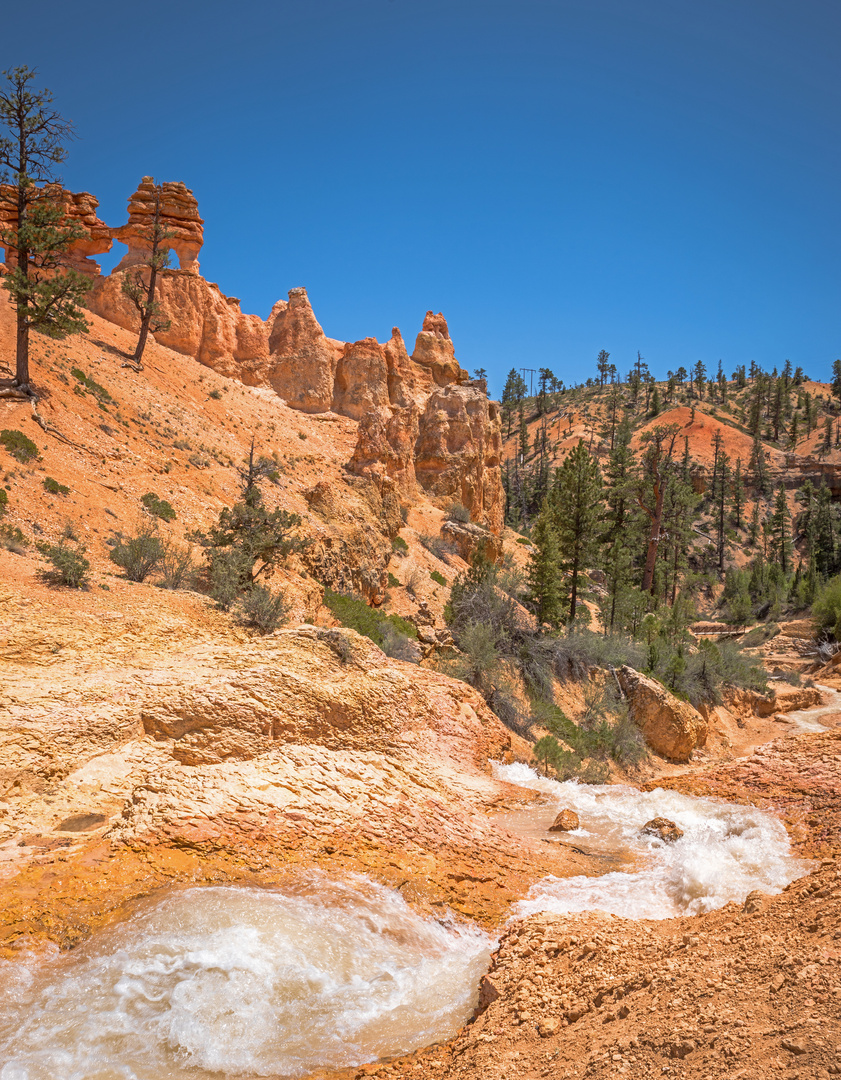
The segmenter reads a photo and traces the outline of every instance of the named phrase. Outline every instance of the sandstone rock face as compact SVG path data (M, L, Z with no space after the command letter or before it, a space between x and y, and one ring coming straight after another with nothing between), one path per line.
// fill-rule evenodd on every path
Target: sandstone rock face
M651 749L657 754L672 761L687 762L695 748L704 745L707 735L707 723L691 705L678 699L657 682L637 672L632 668L624 666L616 672L623 691L629 699L631 718L644 735Z
M450 337L446 320L442 314L427 311L421 330L418 335L412 357L413 362L428 369L436 385L443 387L455 382L468 379L468 374L463 370L455 359L453 342Z
M255 384L254 369L268 360L268 335L265 323L258 317L241 313L237 299L224 296L216 285L207 282L197 274L180 270L164 270L159 274L156 297L164 317L171 321L170 328L154 335L159 343L189 356L231 378L239 378L247 384ZM136 330L140 327L137 311L121 290L123 272L115 271L112 275L98 279L86 302L94 313L126 329Z
M647 822L640 831L642 835L654 836L666 842L674 842L682 838L685 833L672 821L662 817L657 817Z
M275 305L271 318L268 345L269 359L262 373L264 381L293 408L313 413L330 411L333 405L335 372L344 348L342 344L328 339L315 317L305 288L290 289L288 303Z
M558 814L548 831L553 832L566 832L573 831L579 828L580 824L578 815L573 810L567 809L563 809Z
M494 561L500 556L502 547L500 538L485 528L474 524L447 520L441 525L441 535L445 541L453 545L463 559L468 562L472 562L478 551L482 550L486 558Z
M360 420L372 410L387 409L390 403L388 393L388 368L384 348L373 338L366 339L346 346L336 366L333 390L333 411Z
M413 403L403 407L395 407L389 411L372 411L363 416L360 422L358 440L351 459L347 467L350 472L371 479L383 493L390 484L402 496L411 499L417 496L417 486L414 462L415 445L418 437L418 413Z
M86 230L87 236L74 242L62 260L67 267L91 277L98 277L101 268L91 256L108 252L112 246L113 231L97 216L98 200L88 192L72 193L56 185L47 185L44 189L50 200L60 206L70 221ZM15 189L8 185L0 185L0 229L17 227L17 209ZM9 254L6 251L6 261L10 263ZM0 249L6 250L0 241Z
M419 432L415 457L415 469L419 484L430 494L450 498L461 503L470 510L472 520L497 534L501 533L503 521L503 498L501 476L501 433L498 407L479 388L449 386L432 393L419 420Z
M177 255L181 270L198 275L199 267L197 257L203 243L203 220L199 217L197 200L183 182L165 182L160 185L160 223L174 235L166 243ZM112 236L127 245L129 250L117 267L118 272L140 263L149 255L148 230L154 220L156 187L153 177L144 177L128 203L129 220L127 224L112 231Z

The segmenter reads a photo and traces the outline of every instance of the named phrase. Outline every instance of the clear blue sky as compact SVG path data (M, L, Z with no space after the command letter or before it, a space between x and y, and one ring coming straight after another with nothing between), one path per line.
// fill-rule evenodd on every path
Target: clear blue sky
M601 348L626 372L639 348L656 374L697 361L780 365L787 357L821 379L841 352L841 201L841 4L836 0L326 0L223 3L218 0L149 0L141 6L101 0L45 1L31 7L7 4L3 13L0 67L34 66L80 134L63 174L69 188L94 192L110 225L124 222L126 200L143 174L186 182L196 193L206 225L201 271L261 316L292 287L304 284L327 334L350 341L370 334L382 340L399 324L410 348L427 308L445 312L462 366L487 368L497 396L508 368L549 366L568 383L587 377Z

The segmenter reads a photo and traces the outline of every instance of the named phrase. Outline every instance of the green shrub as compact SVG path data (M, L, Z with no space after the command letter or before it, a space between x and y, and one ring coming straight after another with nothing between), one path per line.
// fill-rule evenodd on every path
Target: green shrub
M516 538L516 543L528 546L532 546L532 541L526 537L521 536Z
M2 517L6 510L8 505L8 491L4 488L0 487L0 517Z
M211 398L215 400L220 400L222 396L222 391L218 388L210 391L208 395L210 399Z
M812 614L819 629L831 634L836 640L841 641L841 575L836 575L828 580L820 589L812 607Z
M367 637L382 649L386 641L387 626L408 638L417 638L417 630L412 624L395 614L387 615L367 605L363 599L336 592L326 587L323 602L342 626L353 629Z
M169 502L161 499L153 492L148 492L141 497L141 502L150 514L165 521L172 521L176 516L176 512Z
M162 553L158 569L161 576L160 585L164 588L174 590L191 587L195 582L197 568L189 548L183 548L171 543L163 543L162 548Z
M43 486L46 491L51 494L56 494L65 495L69 494L70 490L68 486L61 484L53 478L48 476L43 481Z
M77 381L102 402L113 403L113 399L109 392L102 386L86 375L81 369L73 368L70 373Z
M236 619L242 625L256 630L263 635L270 634L286 621L290 606L284 594L280 592L275 593L261 585L256 585L242 596L237 606Z
M438 584L442 586L447 586L447 580L441 573L434 569L430 574L430 578Z
M26 463L38 457L40 453L35 443L22 432L16 429L5 429L0 432L0 442L6 449L11 456L21 463Z
M446 512L446 519L462 523L468 523L470 520L470 511L461 503L456 501L449 506Z
M207 552L208 564L207 575L208 593L221 609L229 610L249 583L249 565L247 555L238 547L215 548Z
M388 572L387 577L387 583L389 588L396 588L400 586L399 580L390 572Z
M4 523L0 525L0 546L16 554L24 554L28 542L25 536L19 527Z
M392 549L394 553L400 556L405 556L408 552L408 545L405 539L398 535L393 538L392 543Z
M84 557L85 548L81 545L75 548L69 546L62 540L57 546L46 543L38 543L38 550L51 563L51 570L43 571L41 576L50 584L65 586L75 588L81 588L87 584L90 565L89 561Z
M143 582L160 565L164 549L160 539L151 527L142 527L136 535L126 538L119 536L114 542L109 557L111 561L124 570L127 578L135 582Z

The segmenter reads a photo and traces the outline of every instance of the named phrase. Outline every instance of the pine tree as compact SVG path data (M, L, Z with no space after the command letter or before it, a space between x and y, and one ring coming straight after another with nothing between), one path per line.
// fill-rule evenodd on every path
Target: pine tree
M602 478L598 463L589 453L581 439L557 471L553 497L553 512L560 551L560 566L569 576L563 580L568 592L568 620L573 621L577 610L581 579L584 573L596 561L598 529L601 507Z
M544 502L542 509L534 523L532 534L533 551L528 564L529 599L534 606L538 620L556 626L560 624L562 617L562 602L560 556L553 512L548 502Z
M783 484L781 483L776 497L774 513L771 518L771 534L776 558L784 574L789 573L792 549L791 534L791 517Z
M817 492L815 513L814 536L814 561L817 573L824 577L828 577L835 573L836 567L836 545L831 496L830 488L824 482Z
M732 512L734 516L734 524L737 530L742 528L742 517L745 501L745 495L741 469L741 458L737 458L733 482L732 495Z
M132 361L136 370L142 370L142 359L149 332L156 333L170 329L171 321L164 315L161 305L155 298L158 273L170 265L170 255L166 241L174 237L174 232L161 223L161 185L155 185L153 222L149 225L140 227L140 237L148 246L148 254L138 268L130 268L124 272L121 290L134 306L140 318L140 331Z
M653 591L655 565L661 536L662 521L666 487L671 469L675 441L679 430L678 424L659 425L642 436L641 477L637 490L637 501L649 519L649 530L641 589L645 592Z
M23 393L30 394L29 350L31 330L59 339L88 329L79 304L91 286L90 280L66 266L67 252L73 241L87 238L84 228L69 221L56 198L59 193L56 167L66 159L65 141L73 137L72 125L53 110L50 90L34 92L29 85L37 74L25 66L3 72L7 86L0 90L0 127L7 128L8 136L0 137L0 179L10 180L15 202L14 223L0 232L0 243L14 258L14 267L2 277L2 285L9 291L16 314L16 384Z

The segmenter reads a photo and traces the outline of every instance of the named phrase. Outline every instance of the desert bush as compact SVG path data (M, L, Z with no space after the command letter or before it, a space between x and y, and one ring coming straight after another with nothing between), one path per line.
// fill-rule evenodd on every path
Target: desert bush
M163 588L174 590L191 587L195 582L197 568L193 558L192 553L188 547L181 547L173 543L164 542L158 569L161 577L160 584Z
M207 582L209 594L219 607L226 611L230 609L249 582L249 564L247 555L236 547L216 548L208 552Z
M76 368L71 368L71 374L86 390L90 392L102 403L113 403L114 400L108 391L94 380L90 378L80 369Z
M205 454L198 452L194 452L189 455L188 462L194 467L198 469L203 469L208 468L210 464L210 460Z
M256 630L263 635L270 634L287 620L290 606L283 592L274 592L262 585L255 585L240 598L236 611L236 620L242 625Z
M394 614L388 615L368 606L361 597L339 593L326 587L323 600L324 606L328 608L341 625L355 630L372 640L379 648L383 649L385 628L389 626L407 638L417 638L417 630L411 623Z
M439 536L433 536L429 534L418 534L418 540L424 548L440 560L445 561L448 554L453 554L455 550L452 545L445 541L443 537Z
M51 569L42 571L41 577L50 584L82 589L87 583L90 563L84 556L85 549L82 545L72 548L63 541L56 545L45 543L38 544L38 549L51 565Z
M392 551L399 556L405 556L408 552L408 545L405 539L398 535L393 538L392 543Z
M208 397L215 400L220 400L222 396L222 390L216 388L208 392Z
M438 584L442 586L447 586L447 580L441 573L434 569L430 574L430 578Z
M22 432L16 429L5 429L0 432L0 442L14 459L24 464L37 458L39 454L37 445Z
M819 590L812 607L812 614L819 629L832 635L836 640L841 641L841 575L836 575L828 580Z
M413 597L417 598L422 586L425 584L426 578L425 572L418 565L412 565L406 577L405 588Z
M48 493L53 494L67 495L70 491L69 487L60 483L53 478L48 476L43 481L43 487Z
M8 491L4 488L0 486L0 517L2 517L6 510L8 505Z
M113 542L109 557L112 562L123 569L127 578L135 582L143 582L159 565L163 556L164 548L153 527L143 524L134 536L125 537L119 534Z
M386 622L381 627L382 645L381 647L386 656L412 663L420 663L421 653L417 641L398 630L393 624Z
M554 660L555 670L559 677L584 678L592 669L626 665L639 669L644 667L646 660L646 650L642 645L623 635L612 635L604 636L585 629L570 631L554 639Z
M400 587L400 582L391 572L387 572L387 583L389 588L395 588Z
M19 527L4 523L0 525L0 547L19 555L23 555L28 542L24 534Z
M470 512L461 502L455 501L446 509L446 518L449 520L462 523L468 523L470 520Z
M171 521L177 517L176 512L169 502L161 499L154 492L147 492L142 496L140 501L149 513L153 516L166 521Z

